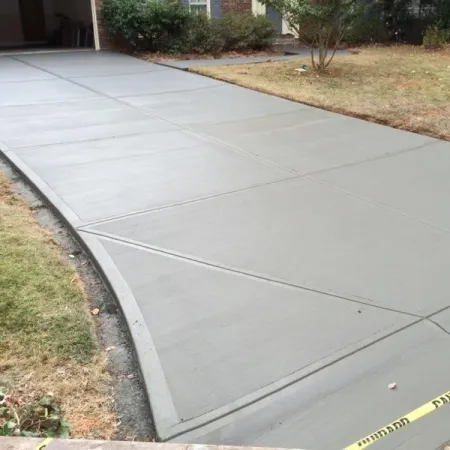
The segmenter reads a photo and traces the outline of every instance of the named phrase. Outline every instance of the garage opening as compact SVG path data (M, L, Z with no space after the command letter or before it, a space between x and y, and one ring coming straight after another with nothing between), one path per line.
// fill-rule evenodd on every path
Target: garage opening
M47 48L51 49L72 48L94 48L94 31L92 13L91 0L0 0L0 50L37 49Z

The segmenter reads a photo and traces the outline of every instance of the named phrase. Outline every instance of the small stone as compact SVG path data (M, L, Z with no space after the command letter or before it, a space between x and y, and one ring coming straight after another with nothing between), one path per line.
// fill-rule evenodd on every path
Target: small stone
M108 352L109 352L115 349L117 347L113 346L110 346L105 349L107 353Z
M394 381L394 383L389 384L388 387L390 390L395 390L397 386L397 385Z
M127 378L131 380L132 379L134 379L135 375L134 374L131 374L127 375Z
M95 316L97 316L98 315L100 311L99 308L94 308L91 310L91 314Z

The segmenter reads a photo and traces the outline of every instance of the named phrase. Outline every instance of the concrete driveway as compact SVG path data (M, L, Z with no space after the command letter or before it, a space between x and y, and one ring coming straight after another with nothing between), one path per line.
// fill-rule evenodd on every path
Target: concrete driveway
M0 147L4 155L28 177L74 228L97 262L117 296L130 326L160 437L185 442L296 447L311 450L340 449L450 389L450 207L450 144L319 110L174 69L146 63L121 54L83 52L0 57ZM373 449L436 449L450 438L450 407L445 407L376 443ZM399 387L392 392L387 386L394 381Z

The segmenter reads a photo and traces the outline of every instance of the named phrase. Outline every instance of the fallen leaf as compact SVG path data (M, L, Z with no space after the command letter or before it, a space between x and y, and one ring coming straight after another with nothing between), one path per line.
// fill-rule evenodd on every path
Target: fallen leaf
M110 346L105 349L107 353L108 352L113 350L117 347L114 346Z

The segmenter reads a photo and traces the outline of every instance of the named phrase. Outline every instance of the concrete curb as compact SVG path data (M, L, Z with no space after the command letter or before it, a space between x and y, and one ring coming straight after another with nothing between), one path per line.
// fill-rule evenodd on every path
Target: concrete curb
M189 445L158 443L121 441L99 441L77 440L68 440L54 439L44 448L47 450L139 450L259 450L284 450L279 448L238 447L233 446L197 445L193 444ZM35 450L45 439L39 438L5 437L7 438L0 438L0 448L3 450Z
M22 159L0 142L0 156L20 174L36 191L49 206L55 214L65 225L89 257L106 285L117 301L123 315L131 336L142 378L153 416L158 437L164 441L180 434L184 431L175 428L179 421L159 358L151 336L135 298L121 274L100 242L95 236L77 229L82 223L79 217L54 192Z

